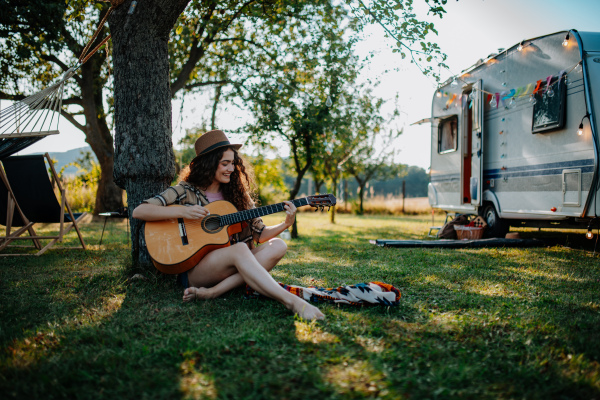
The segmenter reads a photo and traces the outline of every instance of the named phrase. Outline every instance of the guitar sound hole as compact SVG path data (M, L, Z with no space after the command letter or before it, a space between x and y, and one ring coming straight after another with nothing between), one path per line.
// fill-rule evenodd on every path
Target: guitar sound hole
M220 231L220 230L224 227L220 226L220 217L218 216L208 216L210 217L204 219L202 222L202 227L206 232L211 233L216 233Z

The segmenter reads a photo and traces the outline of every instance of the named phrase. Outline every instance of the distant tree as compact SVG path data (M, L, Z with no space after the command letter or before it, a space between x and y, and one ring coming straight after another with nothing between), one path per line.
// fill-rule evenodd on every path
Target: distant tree
M357 159L365 155L372 155L377 144L375 140L383 135L382 126L386 121L381 115L381 108L384 100L373 97L369 90L364 90L360 85L354 85L354 93L343 94L348 98L341 104L332 105L331 116L334 129L326 131L325 140L325 151L313 165L313 173L322 176L330 182L331 192L337 197L337 191L343 170L349 170L352 160ZM330 222L335 223L336 209L334 207L330 213Z
M420 167L414 166L407 166L405 171L405 175L403 179L406 183L406 189L408 197L426 197L428 184L430 180L430 177L426 170Z
M279 56L269 68L244 84L237 87L237 94L255 118L242 129L251 134L250 139L254 144L270 144L276 139L283 140L289 148L293 174L295 178L293 184L289 189L289 199L296 198L303 179L317 158L321 158L325 154L327 138L331 136L338 121L332 114L333 104L340 100L343 85L354 82L358 71L353 67L352 40L345 39L345 34L348 27L338 24L347 16L344 7L327 4L313 5L312 20L294 20L290 22L290 29L282 31L278 38ZM292 237L298 237L297 223L292 226Z
M286 193L285 176L286 167L284 161L280 158L267 158L262 154L251 156L246 156L248 162L252 167L254 173L256 188L256 195L259 205L267 205L282 201L287 199Z
M393 141L400 133L389 133L386 135L370 135L370 140L366 142L362 149L355 154L349 161L346 169L350 175L354 177L358 185L359 205L358 214L362 215L364 212L364 201L365 189L368 183L372 181L396 178L405 171L406 166L394 163L394 159L396 152L391 146ZM378 146L374 143L383 136L383 143Z

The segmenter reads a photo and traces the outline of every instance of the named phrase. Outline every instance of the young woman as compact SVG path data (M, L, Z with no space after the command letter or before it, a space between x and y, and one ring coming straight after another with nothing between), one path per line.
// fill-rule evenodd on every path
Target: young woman
M285 202L286 217L284 222L267 228L259 217L249 221L244 229L231 237L231 246L215 250L209 253L193 268L177 277L185 288L183 301L213 298L245 283L260 293L280 302L304 319L321 319L325 317L320 310L282 288L269 273L285 254L287 247L284 241L275 237L293 224L296 212L295 206L290 202ZM210 213L204 206L213 201L220 200L230 201L238 210L246 210L254 207L251 195L252 182L251 177L237 151L241 144L231 144L225 134L218 129L203 134L195 143L196 158L181 172L179 184L169 188L162 193L143 202L133 210L133 217L146 221L152 221L175 218L202 219ZM182 204L188 207L164 207L172 204ZM257 248L253 242L262 243Z

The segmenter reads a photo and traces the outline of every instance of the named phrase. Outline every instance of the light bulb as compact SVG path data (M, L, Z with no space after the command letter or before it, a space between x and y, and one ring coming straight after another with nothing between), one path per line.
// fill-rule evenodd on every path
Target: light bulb
M451 86L454 87L458 86L458 82L457 81L455 77L451 83Z
M577 73L581 73L582 71L582 65L581 60L577 65L574 70Z
M583 123L580 123L579 127L578 128L577 133L579 136L583 135Z
M519 52L523 50L523 42L520 42L520 43L517 49Z
M588 230L585 235L587 239L593 239L593 234L590 227L589 229L588 227Z
M493 108L497 107L498 103L495 96L493 96L491 101L490 102L490 106Z
M476 98L476 93L474 89L469 95L469 99L471 100L475 100Z
M516 102L514 97L512 97L508 105L508 108L512 108L511 109L515 107L516 106Z
M571 81L569 80L567 75L565 75L564 79L564 83L566 86L570 85Z
M436 94L436 97L440 98L442 97L442 93L439 89Z
M314 107L315 106L319 106L320 102L320 99L317 97L316 97L313 102Z
M553 87L549 87L546 93L546 94L549 98L553 97L555 93L553 89L551 88Z
M326 100L325 104L327 107L331 107L333 103L331 98L329 95Z
M345 105L347 104L345 96L341 95L340 96L338 100L338 103L341 105Z
M529 102L533 105L535 105L537 102L537 100L533 94L531 96L530 94Z
M567 36L566 34L565 38L562 43L563 46L566 47L568 46L570 37L569 33L567 33Z

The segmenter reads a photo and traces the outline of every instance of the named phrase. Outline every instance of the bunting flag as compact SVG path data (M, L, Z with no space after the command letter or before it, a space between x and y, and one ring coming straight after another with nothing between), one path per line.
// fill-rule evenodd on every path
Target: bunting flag
M504 107L507 101L524 97L528 95L534 95L539 93L546 94L552 85L557 84L562 79L567 79L568 72L565 70L561 70L558 74L558 78L553 84L552 80L555 76L551 75L543 79L538 80L534 83L530 83L526 85L501 92L491 93L483 91L484 94L487 94L486 103L495 108L499 107L501 102ZM445 104L445 108L448 109L457 99L459 95L455 93L438 90L438 97L449 97ZM465 96L459 96L460 101L455 103L456 107L460 106L464 107L468 104L469 108L471 108L473 103L472 101L468 102ZM571 71L576 67L574 67L569 70ZM472 90L476 90L474 87Z

